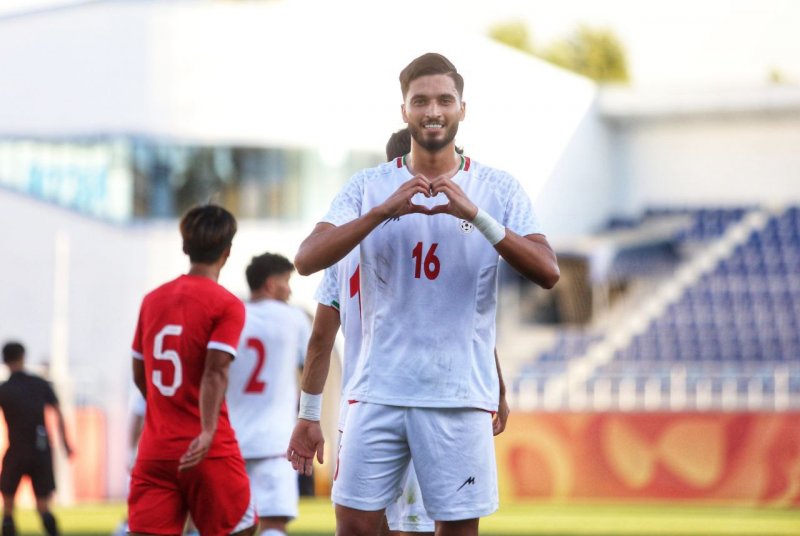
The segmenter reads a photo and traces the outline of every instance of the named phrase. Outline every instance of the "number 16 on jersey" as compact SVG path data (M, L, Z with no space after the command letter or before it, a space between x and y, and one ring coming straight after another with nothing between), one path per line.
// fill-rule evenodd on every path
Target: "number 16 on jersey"
M412 252L412 256L415 260L415 278L420 279L423 272L427 279L432 280L437 279L441 267L439 258L435 254L439 243L434 243L428 248L426 253L422 242L418 242Z

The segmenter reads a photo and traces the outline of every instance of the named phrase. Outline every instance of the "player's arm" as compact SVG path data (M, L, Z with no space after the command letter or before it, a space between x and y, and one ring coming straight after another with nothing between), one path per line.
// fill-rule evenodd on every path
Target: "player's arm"
M495 348L494 354L499 383L499 398L498 409L493 421L493 435L498 435L504 431L510 413L510 409L506 397L506 389L496 349Z
M521 236L506 228L504 238L495 244L495 248L506 261L511 266L528 279L547 289L552 288L560 278L560 272L555 254L544 235L536 234Z
M71 457L73 452L67 437L65 424L65 420L63 416L57 396L49 383L47 383L45 396L46 404L53 408L56 416L57 424L57 428L67 457Z
M133 381L143 398L146 400L147 385L144 364L143 360L138 358L133 358L132 363Z
M329 372L330 360L337 332L340 326L340 319L339 312L334 307L318 304L309 339L301 382L302 391L312 394L321 394Z
M56 403L52 406L55 412L57 420L57 425L61 440L67 457L71 457L73 453L72 447L68 441L66 432L65 421L63 414L58 403Z
M232 357L230 353L216 349L208 349L206 355L203 375L200 382L199 403L201 426L201 433L190 444L186 452L181 458L179 464L179 470L184 470L199 464L208 452L217 428L220 410L228 384L228 373Z
M444 176L434 179L431 183L431 192L435 195L443 192L450 202L433 208L431 213L446 213L473 223L509 264L528 279L547 289L553 288L560 276L560 272L555 254L543 234L530 234L522 237L499 223L473 203L464 193L458 184Z
M321 396L329 371L331 354L340 324L339 312L335 308L321 304L318 304L311 331L301 383L303 396ZM302 474L311 475L314 455L323 464L324 440L319 420L301 413L290 440L287 452L287 458L292 464L293 468Z
M418 193L429 196L429 180L421 175L417 175L403 184L381 204L373 208L359 217L339 226L328 223L318 223L312 232L301 244L294 260L298 273L305 276L331 266L343 258L373 230L386 220L393 217L399 217L406 214L425 211L426 209L411 202L411 198Z

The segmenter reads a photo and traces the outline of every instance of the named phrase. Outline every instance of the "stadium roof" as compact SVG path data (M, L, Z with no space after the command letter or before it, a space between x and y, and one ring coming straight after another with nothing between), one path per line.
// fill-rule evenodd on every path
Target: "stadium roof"
M599 107L601 115L605 118L616 121L635 121L661 118L717 116L785 114L800 113L800 87L788 85L772 85L760 87L705 89L632 89L616 87L605 88L600 92Z
M125 132L205 142L228 142L248 144L301 144L333 141L357 147L381 148L390 128L400 127L398 71L414 56L432 49L444 51L466 75L466 101L473 97L484 106L498 106L481 100L512 101L519 107L520 97L545 102L547 79L557 79L562 100L565 80L580 93L594 92L591 83L479 36L462 34L458 28L415 31L395 20L383 18L371 26L349 20L330 2L262 2L258 3L170 2L139 1L133 2L97 2L0 20L0 67L7 82L0 87L0 134L46 136ZM497 123L506 123L517 116L496 115ZM538 105L538 113L552 108L552 102Z

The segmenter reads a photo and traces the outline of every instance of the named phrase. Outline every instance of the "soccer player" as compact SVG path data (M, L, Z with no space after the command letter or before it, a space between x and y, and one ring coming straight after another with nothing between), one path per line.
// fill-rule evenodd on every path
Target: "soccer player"
M359 250L356 246L344 259L327 269L315 296L318 302L308 353L309 357L303 380L303 391L316 394L321 393L326 379L336 333L340 325L346 340L343 357L342 395L338 427L340 434L344 431L348 401L345 395L358 359L361 343L361 312L359 290ZM386 508L385 517L388 525L383 529L394 535L409 533L434 533L434 523L425 510L413 465L411 463L404 478L403 490L398 499ZM393 133L386 144L387 162L406 155L410 150L411 141L408 129L404 128ZM499 376L500 389L498 410L493 423L493 431L496 436L504 430L509 412L502 376ZM301 420L296 428L301 435L307 433L305 428L309 426L315 427L314 435L320 442L316 449L322 452L324 440L318 423ZM500 374L499 362L495 354L496 363Z
M145 421L132 474L128 502L130 535L181 535L188 512L202 534L218 536L233 534L249 535L255 532L255 511L250 497L249 482L224 401L230 363L235 356L244 322L244 307L241 301L217 283L220 272L228 258L237 226L234 217L221 206L207 205L190 209L180 222L184 251L190 258L189 272L155 289L143 298L132 347L134 381L147 402Z
M37 376L27 373L24 368L25 347L17 342L8 342L2 349L3 360L10 372L9 378L0 388L0 404L6 423L9 444L3 459L0 486L3 498L2 536L13 536L17 534L13 517L16 494L22 475L30 476L36 500L36 507L48 536L59 535L56 520L49 508L50 499L55 486L51 447L45 423L44 411L47 406L54 408L63 447L68 457L73 453L66 437L64 421L56 395L48 382Z
M286 462L285 450L294 424L297 404L297 373L304 363L310 331L309 321L304 312L287 304L290 294L289 280L294 268L291 262L281 255L265 253L253 258L246 270L246 276L250 291L250 300L246 305L246 319L239 346L238 357L231 367L229 384L226 397L231 420L245 461L251 484L251 490L259 517L261 536L278 536L286 533L286 524L298 514L298 476Z
M493 361L498 255L529 279L550 289L560 277L556 258L535 219L530 200L514 177L457 154L454 139L466 110L462 97L464 81L450 61L438 54L426 54L412 61L399 75L404 102L400 109L413 139L409 156L357 173L334 200L328 213L301 245L294 264L304 276L332 265L360 244L360 292L364 326L361 354L347 398L355 401L349 408L333 492L339 533L351 535L375 535L386 507L397 498L407 464L413 459L426 508L440 534L477 534L479 518L497 510L498 502L491 413L497 410L498 374ZM313 436L291 442L289 456L295 466L310 465L314 450ZM299 416L304 419L318 414L319 397L302 391Z
M407 463L413 459L426 508L440 534L477 534L479 518L498 509L497 482L490 412L497 410L498 374L493 361L498 255L529 279L549 289L560 277L556 258L536 221L530 201L515 178L456 153L454 138L467 109L462 99L463 80L451 62L438 54L424 54L401 71L402 114L413 139L409 156L357 173L334 200L330 210L301 245L294 262L299 273L308 274L330 266L360 244L360 293L364 327L361 353L347 398L355 402L349 407L333 492L339 533L375 535L386 507L397 498ZM294 466L309 465L314 452L313 437L291 442L289 456ZM315 417L320 399L303 391L300 406L300 418Z

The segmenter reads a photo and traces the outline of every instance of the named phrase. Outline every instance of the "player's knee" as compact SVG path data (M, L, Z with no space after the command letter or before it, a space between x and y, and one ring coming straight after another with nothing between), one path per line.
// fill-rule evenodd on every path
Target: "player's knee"
M470 519L455 521L436 521L436 534L442 536L477 536L478 534L479 518L473 518L475 519Z
M336 513L336 536L374 536L378 533L383 516L383 512L366 512L337 506Z

